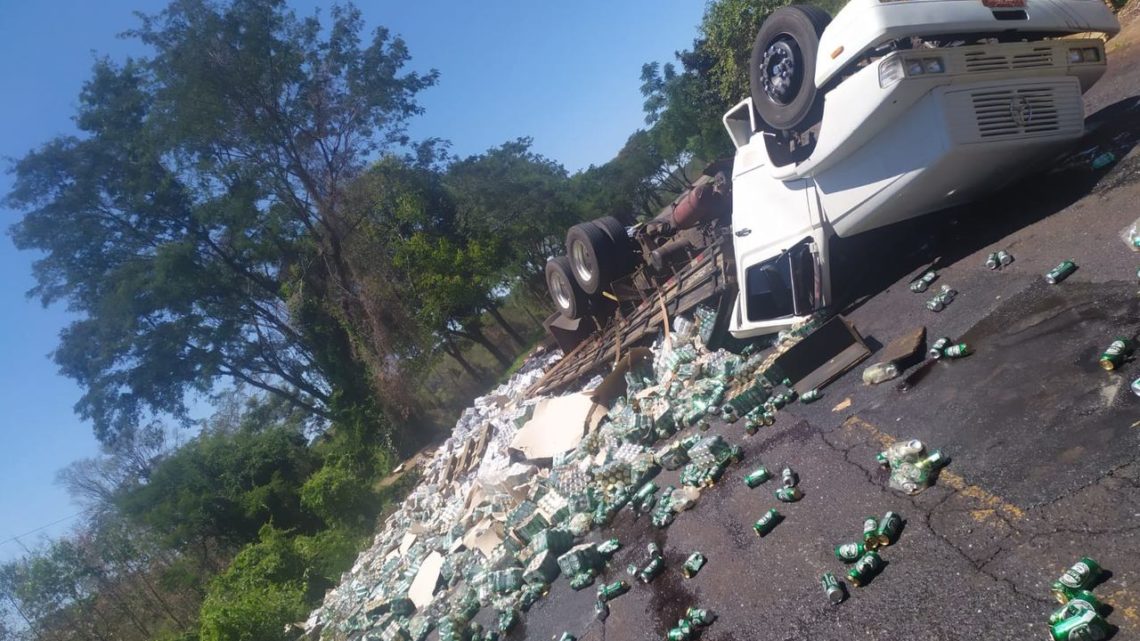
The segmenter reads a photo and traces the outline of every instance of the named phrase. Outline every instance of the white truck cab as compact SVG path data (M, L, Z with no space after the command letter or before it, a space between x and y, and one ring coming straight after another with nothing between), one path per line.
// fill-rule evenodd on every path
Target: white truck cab
M827 242L835 236L844 237L967 202L1032 170L1079 138L1085 129L1082 96L1105 72L1104 38L1117 34L1120 25L1101 0L852 0L828 23L826 13L797 4L776 10L762 26L752 53L751 96L728 111L722 120L736 148L733 172L732 222L739 291L729 328L734 337L743 338L778 332L832 304Z

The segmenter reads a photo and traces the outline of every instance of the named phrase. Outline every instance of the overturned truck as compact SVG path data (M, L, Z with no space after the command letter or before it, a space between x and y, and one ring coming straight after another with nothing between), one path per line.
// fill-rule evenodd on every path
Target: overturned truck
M714 298L727 332L740 339L779 332L837 306L832 294L833 241L969 202L1037 169L1073 144L1084 132L1083 94L1106 72L1104 41L1119 32L1119 23L1105 4L1096 0L852 0L834 17L810 5L790 5L774 11L759 30L750 56L750 96L726 112L722 121L736 149L732 162L715 162L695 185L650 222L627 228L612 216L574 226L566 236L567 255L550 259L546 269L548 288L558 311L546 327L568 353L543 384L547 390L620 355L621 351L654 333L672 315Z

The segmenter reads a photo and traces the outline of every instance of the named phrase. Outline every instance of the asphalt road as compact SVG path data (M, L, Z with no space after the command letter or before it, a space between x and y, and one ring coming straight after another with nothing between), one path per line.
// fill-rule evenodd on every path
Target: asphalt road
M1055 608L1048 585L1082 554L1095 557L1110 573L1094 592L1109 604L1115 639L1140 639L1140 401L1127 387L1140 373L1140 361L1112 374L1098 369L1095 358L1115 336L1140 333L1139 256L1127 250L1117 233L1140 214L1140 153L1132 149L1140 135L1140 52L1113 52L1107 77L1086 96L1091 131L1071 157L975 206L863 238L854 244L845 314L876 348L918 326L926 326L931 338L945 335L972 343L974 356L908 371L910 390L900 391L897 381L866 388L858 379L861 366L827 389L816 405L794 405L780 412L777 424L745 439L740 425L712 428L744 447L747 458L664 531L622 512L611 532L627 544L610 565L605 580L624 578L627 563L645 563L648 540L664 546L668 568L662 577L615 600L604 623L593 617L594 588L575 593L562 578L508 638L553 639L566 630L581 639L660 640L690 604L712 608L720 619L700 637L708 641L868 639L1048 639L1047 615ZM869 586L852 588L847 602L831 606L817 582L825 570L841 576L846 568L831 554L834 545L857 539L864 516L899 512L907 522L900 541L882 552L889 565ZM920 438L953 458L935 486L914 498L890 492L873 456L893 439ZM776 502L774 481L750 491L739 479L761 462L771 469L789 463L800 475L805 498L791 505ZM931 313L906 283L930 265L961 294L943 313ZM1081 269L1058 286L1045 285L1041 275L1064 259L1074 259ZM750 525L771 506L787 516L771 534L758 539ZM696 578L682 579L679 566L696 549L710 560ZM985 255L1005 247L1016 261L998 273L984 269ZM1119 162L1098 172L1090 169L1088 159L1108 149ZM665 472L657 484L677 483L675 473Z

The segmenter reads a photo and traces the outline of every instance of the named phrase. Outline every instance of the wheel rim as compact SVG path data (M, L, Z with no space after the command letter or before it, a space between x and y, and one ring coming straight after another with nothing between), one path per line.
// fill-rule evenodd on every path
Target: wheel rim
M583 282L590 282L594 277L593 273L588 270L587 263L590 257L590 251L582 241L574 241L571 248L572 266L578 278Z
M568 310L571 305L571 297L570 284L563 274L557 272L552 275L551 284L551 292L557 304L563 309Z
M787 105L797 96L803 80L802 63L799 49L794 40L787 34L782 34L771 43L765 52L762 67L762 85L766 95L773 102L780 105Z

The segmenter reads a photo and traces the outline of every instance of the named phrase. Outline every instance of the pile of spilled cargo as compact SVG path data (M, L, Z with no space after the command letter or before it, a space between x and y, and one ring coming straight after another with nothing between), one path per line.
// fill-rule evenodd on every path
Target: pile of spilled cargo
M720 435L705 434L712 418L735 424L742 437L773 421L778 410L800 397L780 373L776 358L824 323L822 315L780 335L773 351L746 347L739 354L708 347L716 320L714 311L698 307L692 318L678 317L650 349L628 354L610 376L585 382L581 390L556 397L529 397L526 392L559 357L557 353L534 358L507 383L477 401L461 416L450 437L422 467L419 484L384 522L372 544L304 625L310 638L335 639L423 640L434 630L442 641L485 641L506 635L561 576L576 590L591 588L622 543L605 532L621 509L648 516L649 527L667 528L743 458L743 450ZM595 607L599 619L608 616L608 603L639 583L649 583L664 570L664 557L651 544L645 564L628 567L630 578L597 585ZM695 603L667 634L669 639L691 639L717 619L714 613ZM799 500L798 476L789 468L782 470L773 496L786 503ZM679 487L659 487L653 480L663 469L680 470ZM694 576L706 561L698 551L676 570ZM761 537L782 518L773 508L755 524ZM760 466L743 480L751 487L761 486L772 474ZM861 559L860 576L868 579L878 566ZM808 390L801 402L818 399L818 391Z

